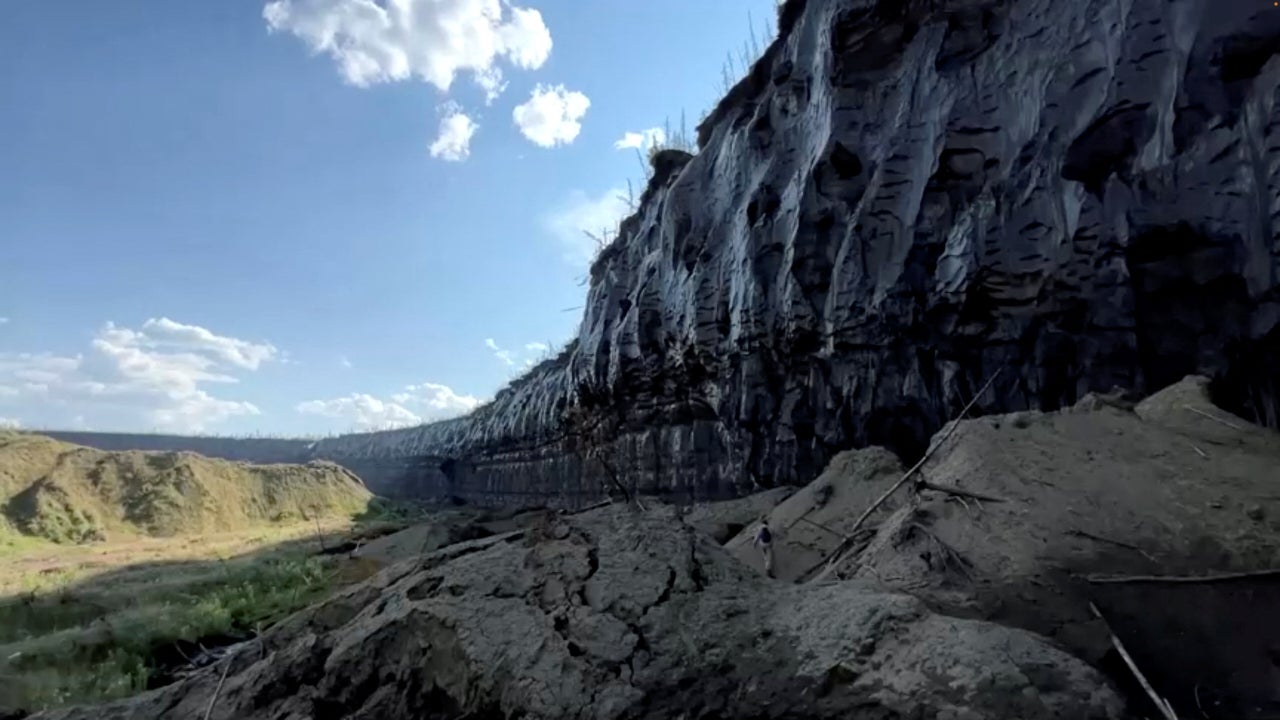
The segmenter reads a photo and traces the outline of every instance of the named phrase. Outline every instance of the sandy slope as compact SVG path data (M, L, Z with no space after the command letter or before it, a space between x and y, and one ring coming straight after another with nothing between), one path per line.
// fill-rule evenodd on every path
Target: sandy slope
M190 453L106 452L68 444L27 433L2 433L0 437L0 532L17 532L58 541L75 542L102 539L109 535L149 535L160 536L220 532L265 524L360 513L373 496L353 474L330 462L301 465L254 465L212 459Z

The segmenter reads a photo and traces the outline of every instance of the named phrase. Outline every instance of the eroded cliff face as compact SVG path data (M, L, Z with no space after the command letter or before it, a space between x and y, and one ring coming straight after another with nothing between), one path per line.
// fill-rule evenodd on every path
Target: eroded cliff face
M542 365L468 418L419 428L323 441L315 452L338 459L411 456L440 461L430 491L500 502L535 499L574 503L600 494L614 476L640 490L723 497L760 485L810 480L838 449L880 443L910 456L996 372L1001 372L974 412L1061 408L1093 390L1153 391L1194 371L1214 376L1225 403L1263 417L1280 389L1280 202L1280 12L1263 0L1078 0L914 0L790 0L781 10L780 37L699 128L699 153L662 152L638 211L595 263L580 334L561 356Z

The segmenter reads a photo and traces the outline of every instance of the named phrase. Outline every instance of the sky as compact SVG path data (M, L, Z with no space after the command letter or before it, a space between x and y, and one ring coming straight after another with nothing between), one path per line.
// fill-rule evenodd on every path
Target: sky
M573 336L580 321L593 234L614 227L626 211L627 182L639 196L645 167L636 153L685 116L688 133L724 91L727 64L735 81L752 34L762 47L772 29L775 0L112 0L45 0L6 5L0 29L0 425L44 429L307 436L410 425L465 413Z

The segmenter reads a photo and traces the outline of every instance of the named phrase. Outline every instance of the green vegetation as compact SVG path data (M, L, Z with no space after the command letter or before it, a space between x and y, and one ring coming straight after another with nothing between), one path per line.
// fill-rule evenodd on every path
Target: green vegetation
M235 638L248 639L261 628L317 600L335 586L356 579L344 565L353 562L336 556L316 556L296 543L285 548L235 559L180 563L157 563L103 574L77 586L66 586L25 593L0 602L0 709L36 710L71 703L113 699L143 690L158 671L155 658L182 652L183 643L194 651L200 641L226 642Z
M335 464L255 465L210 459L191 453L105 452L71 445L30 433L0 432L0 681L0 714L123 697L163 679L202 649L250 638L278 619L308 605L335 588L365 578L377 569L375 563L319 553L359 534L392 530L415 518L412 506L375 499L355 476Z

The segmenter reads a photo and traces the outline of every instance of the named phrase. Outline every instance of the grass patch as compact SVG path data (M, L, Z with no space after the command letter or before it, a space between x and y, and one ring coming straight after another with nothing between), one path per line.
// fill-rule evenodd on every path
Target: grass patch
M0 432L0 671L0 715L120 698L166 681L205 646L216 647L243 640L341 586L368 577L377 567L348 557L339 550L359 536L389 531L415 519L415 507L375 499L359 479L335 464L315 462L304 465L254 465L211 459L190 453L102 452L27 433Z
M117 699L146 689L173 669L167 665L199 651L200 643L214 646L252 637L270 624L318 600L340 586L366 578L377 570L340 555L316 555L316 537L305 536L234 557L176 560L137 560L126 554L108 561L114 568L77 559L51 568L29 563L21 578L8 577L6 584L18 592L0 601L0 715L13 710L35 711L71 704ZM271 540L266 534L241 537L244 545ZM57 545L55 552L85 550Z

